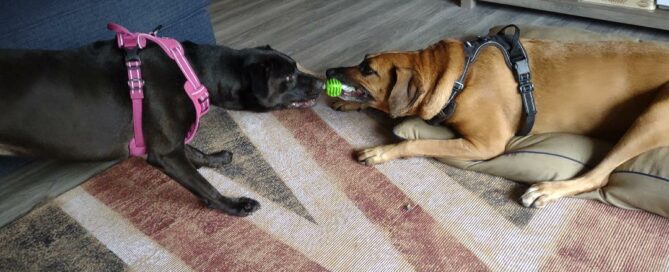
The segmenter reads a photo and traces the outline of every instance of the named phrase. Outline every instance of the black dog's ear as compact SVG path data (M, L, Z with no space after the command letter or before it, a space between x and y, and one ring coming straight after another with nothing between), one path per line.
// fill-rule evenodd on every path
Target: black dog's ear
M263 82L268 78L268 74L269 68L262 62L257 62L253 63L249 63L249 64L244 66L243 71L254 84L256 83Z
M253 61L248 61L244 63L244 69L247 71L252 71L255 73L262 72L262 74L267 74L269 71L271 67L269 66L271 65L266 62L261 60L257 60Z
M264 46L256 47L256 49L267 50L275 50L269 46L271 45L266 45Z

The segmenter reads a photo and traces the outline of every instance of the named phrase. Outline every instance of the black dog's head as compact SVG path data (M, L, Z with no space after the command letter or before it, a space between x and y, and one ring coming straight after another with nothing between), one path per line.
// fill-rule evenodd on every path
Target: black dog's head
M265 111L292 108L307 108L316 104L316 100L322 91L323 81L299 69L297 63L290 57L267 46L252 48L235 51L234 56L224 54L222 57L225 63L221 73L217 73L217 92L212 103L225 108L238 110Z

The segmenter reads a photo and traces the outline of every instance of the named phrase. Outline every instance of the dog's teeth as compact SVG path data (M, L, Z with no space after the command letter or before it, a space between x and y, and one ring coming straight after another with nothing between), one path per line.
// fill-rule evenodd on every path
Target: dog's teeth
M311 99L311 100L300 101L292 102L289 107L292 108L306 108L314 106L316 104L316 100L315 99Z

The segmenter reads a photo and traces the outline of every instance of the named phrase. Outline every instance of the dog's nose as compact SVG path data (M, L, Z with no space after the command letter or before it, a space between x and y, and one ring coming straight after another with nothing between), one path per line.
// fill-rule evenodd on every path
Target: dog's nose
M337 69L336 68L333 68L326 70L326 77L330 78L335 77L337 73Z

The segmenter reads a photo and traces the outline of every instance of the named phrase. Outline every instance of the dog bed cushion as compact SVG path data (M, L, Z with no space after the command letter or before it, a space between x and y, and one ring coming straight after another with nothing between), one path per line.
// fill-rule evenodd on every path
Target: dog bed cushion
M555 133L515 137L507 144L505 153L492 159L484 161L466 161L445 157L435 158L442 162L458 168L485 173L529 184L542 181L566 180L584 173L597 164L611 148L612 144L584 136ZM613 172L606 186L595 191L581 194L575 197L596 200L621 208L645 210L669 218L669 157L669 146L649 151L623 164ZM446 127L429 125L419 118L412 118L401 123L395 127L394 132L398 137L409 140L418 139L448 139L455 138L455 134Z
M612 143L578 135L554 133L513 138L507 145L505 153L488 161L466 161L449 158L436 158L440 161L452 166L502 177L529 184L542 181L566 180L580 175L597 165L612 147ZM644 153L620 166L612 173L606 186L595 191L581 194L575 197L597 200L620 208L645 210L669 218L669 154L669 147L657 149ZM520 26L523 38L549 39L577 41L600 40L634 40L628 38L610 35L603 35L585 30L545 27ZM411 118L394 127L394 134L403 139L450 139L456 137L455 133L443 126L431 126L419 118ZM495 33L501 27L493 27L490 33Z

